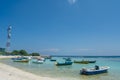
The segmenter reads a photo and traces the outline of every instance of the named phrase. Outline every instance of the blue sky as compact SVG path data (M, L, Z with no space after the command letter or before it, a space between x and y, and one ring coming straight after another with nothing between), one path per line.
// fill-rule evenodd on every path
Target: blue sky
M29 52L38 52L42 54L63 55L120 55L120 4L119 6L120 1L118 0L0 0L0 47L5 47L6 43L7 29L8 25L12 25L11 47L10 50L19 49L17 50L23 49L27 50Z

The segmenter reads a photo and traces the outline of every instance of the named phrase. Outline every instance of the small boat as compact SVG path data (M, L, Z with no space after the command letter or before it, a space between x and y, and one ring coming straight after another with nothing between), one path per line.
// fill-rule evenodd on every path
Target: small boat
M45 58L41 57L40 60L45 62L47 60Z
M16 58L11 58L12 60L16 60L21 59L19 60L24 59L29 59L26 57L14 57Z
M12 61L16 62L29 62L29 60L27 59L16 59Z
M40 60L35 60L37 61L31 61L34 63L39 64L43 64L44 61Z
M71 58L62 58L66 61L71 61Z
M85 60L79 61L74 60L74 63L84 64L88 64L90 62L88 61L83 61Z
M78 61L74 60L74 63L86 64L91 63L95 63L96 61L97 60L89 61L91 60L86 60Z
M68 65L72 65L72 62L71 61L67 61L63 63L56 62L56 64L55 62L56 66L61 66Z
M17 58L13 58L11 59L15 62L29 62L29 59L25 57L18 57Z
M88 69L82 68L84 69L80 70L80 74L85 75L92 75L104 73L107 73L109 68L111 67L106 66L102 66L104 67L101 67L98 69L97 70L93 68Z
M50 61L56 61L56 59L50 59Z
M87 61L90 63L95 63L97 61L95 60L91 61Z

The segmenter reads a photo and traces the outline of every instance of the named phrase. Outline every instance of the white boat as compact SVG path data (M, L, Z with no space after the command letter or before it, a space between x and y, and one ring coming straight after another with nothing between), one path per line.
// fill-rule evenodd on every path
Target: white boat
M44 61L42 60L34 60L31 62L38 64L43 64Z
M107 73L109 68L111 67L105 66L101 66L103 67L99 67L99 69L95 70L97 69L91 68L87 69L83 68L84 69L80 70L80 74L87 75L92 75L104 73Z

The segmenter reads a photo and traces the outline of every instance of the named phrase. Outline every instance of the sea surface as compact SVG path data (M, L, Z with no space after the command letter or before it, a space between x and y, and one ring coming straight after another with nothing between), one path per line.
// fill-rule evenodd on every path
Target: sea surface
M21 69L25 71L30 72L37 75L41 76L46 77L58 78L62 80L120 80L120 57L118 56L114 57L116 56L110 56L106 57L102 56L98 56L94 57L89 56L87 57L71 57L72 61L77 60L96 60L96 63L86 64L77 64L73 63L72 65L66 66L57 66L56 67L55 62L51 62L48 58L43 64L38 64L32 63L32 60L29 61L29 63L24 63L14 62L10 59L1 59L0 62L17 68ZM87 68L91 68L95 66L95 65L104 66L108 66L111 68L108 71L108 73L99 74L95 75L81 75L79 74L81 69L84 67ZM64 62L63 57L65 56L60 56L62 57L52 57L55 59L59 62Z

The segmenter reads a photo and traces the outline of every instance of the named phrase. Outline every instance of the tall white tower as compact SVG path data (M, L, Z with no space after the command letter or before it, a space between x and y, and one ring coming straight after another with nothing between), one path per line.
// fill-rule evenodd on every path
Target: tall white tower
M11 37L11 31L12 27L10 26L8 26L7 31L7 39L6 48L6 52L9 53L10 51L10 47L11 41L10 43Z

